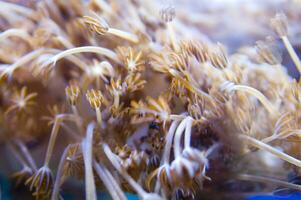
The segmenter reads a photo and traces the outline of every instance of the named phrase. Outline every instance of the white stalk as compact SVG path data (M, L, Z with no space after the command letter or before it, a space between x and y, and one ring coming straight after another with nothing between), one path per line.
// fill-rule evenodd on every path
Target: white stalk
M95 110L96 112L97 124L98 122L99 127L102 127L102 117L101 113L100 108L96 108Z
M281 139L282 140L294 135L299 136L300 138L301 134L301 130L290 130L292 131L283 132L276 135L273 135L269 137L262 139L261 141L265 143L269 143L277 139Z
M2 72L0 76L0 80L4 75L12 75L13 72L18 68L24 65L34 59L41 55L45 50L46 49L38 49L29 53L18 59L17 60L14 64L11 65Z
M21 29L17 29L11 28L13 29L9 29L1 33L0 34L0 41L2 41L7 38L10 37L18 37L22 39L27 42L31 41L30 40L30 36L25 30Z
M139 40L138 36L132 33L131 33L124 31L113 28L109 28L108 31L108 33L112 34L118 37L125 39L134 43L138 43L139 41Z
M97 200L96 188L94 179L92 163L93 160L92 145L94 125L93 123L90 123L87 128L86 134L86 138L82 141L82 145L84 161L85 171L85 183L86 199L89 200Z
M275 184L279 186L290 188L296 190L301 190L301 185L299 185L291 183L285 181L279 180L272 178L260 176L245 174L242 174L237 176L237 178L241 180L252 181L266 183L271 184L271 183Z
M263 105L271 115L275 115L275 113L278 114L278 112L274 107L272 104L261 92L254 88L249 86L243 85L237 85L231 82L227 81L226 82L222 84L221 89L229 92L236 91L240 91L248 93L257 98Z
M243 140L245 141L252 146L268 152L283 160L284 160L298 167L301 167L301 161L285 153L284 153L277 149L256 139L246 135L240 135L239 137Z
M118 157L112 152L110 148L107 144L103 144L104 153L105 153L107 157L115 168L122 176L131 186L141 198L141 199L146 200L162 200L162 198L156 194L152 193L147 193L128 173L124 170L119 162Z
M296 52L292 46L290 42L287 37L288 36L282 36L281 39L283 42L290 56L297 68L300 74L301 74L301 62Z
M51 200L58 200L59 198L59 189L62 183L61 182L63 175L63 170L65 162L67 158L68 152L71 146L72 145L68 145L65 149L61 157L58 168L54 185L52 193Z
M49 141L45 158L44 165L44 166L48 166L52 155L53 153L54 147L59 130L60 126L63 121L63 120L74 121L74 117L73 115L65 114L58 114L60 115L56 115L55 118L51 133Z
M170 41L174 50L177 52L179 51L179 46L177 42L173 26L172 22L169 22L165 25L167 25L167 28L170 39Z
M174 155L175 159L181 156L182 149L181 146L181 140L183 132L185 129L187 124L188 118L187 116L179 125L176 131L174 138L174 145L173 143L174 151Z
M172 145L172 143L175 131L179 123L178 121L173 121L166 136L165 141L165 145L162 158L161 161L161 165L164 164L169 164L170 153Z
M126 200L126 197L113 177L107 169L106 171L105 165L104 167L101 163L97 163L96 161L93 162L94 168L107 189L110 195L113 200ZM111 176L108 175L110 174ZM114 184L113 182L114 180Z
M290 117L286 117L290 114L288 113L286 113L282 115L281 116L276 122L274 126L275 127L272 135L265 138L261 140L262 142L267 143L271 142L276 139L279 138L280 135L283 135L281 136L288 134L288 132L290 133L291 131L285 131L284 133L282 132L281 131L282 128L292 120L292 118Z
M234 90L243 91L248 93L256 97L264 106L268 111L269 113L273 114L277 113L273 106L267 98L260 92L256 89L248 86L240 85L235 85L233 89Z
M115 52L112 51L106 48L93 46L81 46L83 47L78 47L66 50L58 54L51 58L51 62L55 65L57 61L58 61L63 58L67 56L79 53L94 53L106 56L117 62L119 62L118 58Z
M84 71L88 70L87 69L87 66L85 62L81 59L73 55L70 55L65 59L71 62L80 69ZM42 58L42 56L38 59L41 59L42 60L37 62L42 64L37 65L39 66L39 70L38 72L42 71L42 70L48 68L51 63L53 68L54 66L52 59L53 57L49 59L49 56L52 56L48 54L46 58ZM60 51L56 50L51 53L56 53ZM39 74L37 73L33 74L35 75Z
M33 170L37 170L37 167L35 162L33 158L28 150L28 149L24 144L22 141L18 140L16 140L16 143L19 147L25 158L29 164L30 166Z
M174 134L178 126L179 122L180 121L174 120L171 125L167 134L165 138L165 145L161 161L160 166L161 169L165 168L163 167L169 165L170 153L174 136ZM157 178L155 186L155 191L158 192L159 192L160 188L160 182L158 178ZM160 172L160 171L161 170L157 171Z
M186 117L182 115L170 114L169 117L170 120L179 121L184 119Z
M269 143L277 139L278 137L278 135L274 135L267 137L261 140L263 143Z
M120 198L123 200L123 199L127 199L124 193L115 179L106 167L103 168L104 172L111 181L111 182L113 185L113 186L118 193Z
M68 40L64 37L60 36L56 36L55 39L57 39L62 45L63 43L63 46L69 49L74 48L74 45Z
M30 168L28 164L19 153L15 147L14 145L9 142L8 141L7 145L9 149L10 149L17 160L19 161L23 168Z
M186 129L185 128L184 143L184 148L188 148L190 147L191 139L191 132L193 120L194 119L189 116L187 120Z
M61 119L57 117L56 117L53 125L50 137L49 142L47 149L46 155L45 157L44 166L48 166L52 155L53 153L53 151L56 139L57 136L59 131L60 125L62 123L62 119Z

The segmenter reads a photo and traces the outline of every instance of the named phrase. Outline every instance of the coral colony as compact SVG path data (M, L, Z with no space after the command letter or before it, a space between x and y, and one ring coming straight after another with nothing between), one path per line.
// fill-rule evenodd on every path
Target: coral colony
M171 4L163 7L155 1L137 0L102 0L80 1L47 0L34 2L30 5L0 1L0 91L0 141L13 161L15 171L10 175L13 184L30 191L32 198L56 200L62 198L65 188L82 191L82 199L95 200L99 191L105 192L114 200L128 199L127 194L131 193L144 200L217 198L241 199L253 193L300 190L301 186L287 176L293 173L297 176L300 171L301 86L299 81L289 76L278 49L281 44L300 73L301 64L290 37L290 16L277 12L272 19L265 38L231 55L222 44L199 37L185 37L190 31L185 25L194 19L187 10L187 15L177 15L177 9ZM32 154L38 147L44 156Z

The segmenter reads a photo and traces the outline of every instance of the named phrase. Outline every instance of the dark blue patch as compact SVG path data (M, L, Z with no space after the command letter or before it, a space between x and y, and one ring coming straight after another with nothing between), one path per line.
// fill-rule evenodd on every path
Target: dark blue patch
M3 200L9 200L11 199L10 192L10 183L8 179L3 176L0 175L0 199Z
M299 193L294 193L296 194L291 194L284 196L267 195L262 195L252 196L246 199L247 200L301 200L301 194Z

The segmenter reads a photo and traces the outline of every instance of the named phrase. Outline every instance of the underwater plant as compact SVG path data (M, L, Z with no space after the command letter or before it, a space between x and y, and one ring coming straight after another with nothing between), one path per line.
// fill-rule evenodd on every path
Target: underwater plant
M300 177L301 157L300 153L301 121L301 62L297 53L300 30L293 25L300 20L300 10L294 10L294 5L301 6L297 1L285 2L282 13L275 13L259 10L269 25L254 42L235 51L209 37L213 20L205 14L198 14L187 6L180 8L171 3L161 6L160 1L134 0L45 0L14 3L0 0L0 132L1 154L11 165L11 170L0 172L12 176L14 185L25 188L30 193L29 197L17 198L61 200L66 189L80 195L79 199L96 200L99 191L108 193L113 200L127 199L126 193L133 193L143 200L184 199L202 199L209 196L215 199L241 199L250 194L283 190L301 190L301 186L287 177L293 173L295 178ZM297 78L290 77L286 65L292 65L298 70ZM280 40L290 59L282 57ZM195 33L200 28L201 32Z

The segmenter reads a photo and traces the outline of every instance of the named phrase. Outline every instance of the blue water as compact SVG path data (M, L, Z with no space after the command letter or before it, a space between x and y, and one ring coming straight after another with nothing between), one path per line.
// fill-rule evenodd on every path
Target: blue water
M5 177L0 175L0 200L12 200L10 193L10 184L9 180ZM108 194L103 193L99 192L98 195L98 199L105 200L110 200L110 198ZM72 195L73 194L69 194L63 193L62 195L64 200L70 200L74 199ZM139 199L136 195L128 194L127 193L127 198L130 200L139 200Z
M284 196L265 195L251 196L246 199L247 200L301 200L301 193L297 193L295 194L291 194ZM10 193L9 194L10 185L8 179L0 175L0 200L11 200ZM109 196L107 194L103 193L98 193L98 199L106 200L110 200ZM64 200L72 200L73 198L72 194L62 194ZM138 200L138 197L135 195L127 194L128 199L131 200Z
M249 200L301 200L301 194L291 194L286 196L282 196L266 195L252 196L246 199Z

